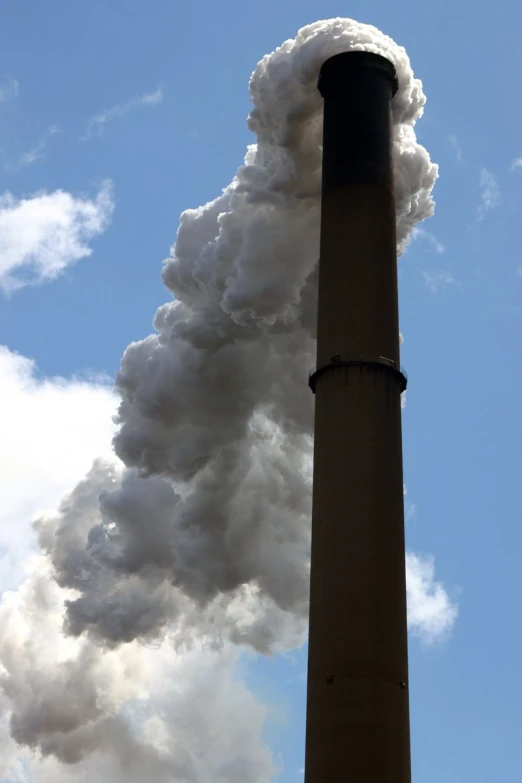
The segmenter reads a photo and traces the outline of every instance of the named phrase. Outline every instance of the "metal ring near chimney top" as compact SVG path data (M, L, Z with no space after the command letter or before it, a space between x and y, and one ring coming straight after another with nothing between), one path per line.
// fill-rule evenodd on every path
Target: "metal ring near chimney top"
M315 395L316 384L317 378L331 370L335 370L344 367L368 367L386 372L396 378L399 382L401 393L405 391L407 386L407 376L403 369L396 366L388 360L365 360L361 359L351 360L342 360L334 356L331 361L326 364L312 368L309 374L308 385Z

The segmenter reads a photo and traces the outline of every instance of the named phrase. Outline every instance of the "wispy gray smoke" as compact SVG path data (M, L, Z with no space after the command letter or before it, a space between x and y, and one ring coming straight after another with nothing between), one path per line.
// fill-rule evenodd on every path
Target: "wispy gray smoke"
M54 579L67 595L65 628L75 639L86 681L74 695L72 719L65 704L42 708L53 699L33 702L34 693L68 689L67 666L58 681L23 683L26 664L12 664L3 684L13 702L12 732L19 741L72 762L78 736L81 747L101 753L118 713L99 704L100 685L92 673L91 656L113 656L118 643L152 639L166 633L174 646L183 650L202 643L226 649L227 641L249 645L262 652L293 646L304 637L307 615L310 527L313 398L307 387L307 372L315 358L316 274L319 238L322 102L315 84L324 59L344 50L363 49L385 55L396 64L400 87L393 104L398 249L401 253L414 226L433 213L432 190L438 170L416 138L413 127L425 104L420 81L414 79L406 52L376 29L344 18L309 25L258 64L249 84L253 105L248 122L256 138L232 182L215 201L182 214L176 242L163 270L163 280L175 298L157 311L154 334L126 349L116 383L121 396L115 449L125 468L98 463L56 513L37 522L41 546L52 565ZM211 776L213 780L263 780L266 771L249 778L236 758L237 772ZM167 770L173 779L207 780L204 774Z

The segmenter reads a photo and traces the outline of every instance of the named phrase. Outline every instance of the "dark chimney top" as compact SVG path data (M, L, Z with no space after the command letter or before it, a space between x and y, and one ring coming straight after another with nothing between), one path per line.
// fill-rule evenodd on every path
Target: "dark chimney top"
M380 55L365 51L348 51L333 56L324 62L321 68L318 83L318 88L323 97L333 97L333 93L342 92L347 81L356 79L361 75L361 71L371 69L382 74L389 79L392 85L392 97L397 92L399 85L394 65L387 59Z

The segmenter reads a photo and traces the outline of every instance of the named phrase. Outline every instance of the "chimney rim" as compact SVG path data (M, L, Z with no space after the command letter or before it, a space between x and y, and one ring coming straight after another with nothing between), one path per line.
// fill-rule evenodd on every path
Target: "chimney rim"
M317 87L324 99L327 89L330 93L333 81L339 85L343 83L360 69L372 69L387 75L391 82L392 88L391 98L395 95L399 88L397 73L394 65L388 58L370 51L358 50L349 50L333 55L324 61L320 70Z

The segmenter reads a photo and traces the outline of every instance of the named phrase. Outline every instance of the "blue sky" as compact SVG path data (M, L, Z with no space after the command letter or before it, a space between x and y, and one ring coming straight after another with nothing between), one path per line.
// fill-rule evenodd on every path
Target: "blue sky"
M516 55L522 14L513 2L493 9L484 2L430 5L407 2L243 2L180 4L165 0L43 4L22 0L5 6L0 35L0 163L2 190L18 201L64 190L74 200L66 207L77 215L80 199L94 207L96 226L77 239L90 252L53 279L0 294L0 344L36 362L34 384L61 375L70 390L48 407L35 386L12 395L36 406L32 414L19 405L13 411L13 441L26 440L16 459L18 495L9 495L14 514L30 514L53 503L62 487L50 464L56 455L56 473L72 463L64 487L80 479L97 452L108 450L114 398L98 375L114 376L126 345L151 333L154 310L170 297L161 283L161 264L175 238L180 212L213 199L232 178L252 137L244 123L249 110L248 79L258 60L310 21L344 15L376 26L405 47L429 100L417 128L417 137L440 167L434 218L424 224L400 263L400 296L403 361L410 378L404 418L404 447L408 545L414 551L435 559L436 576L460 611L451 633L431 645L412 634L410 641L413 778L419 783L479 783L517 779L521 776L522 689L517 675L522 638L518 616L519 567L522 544L518 490L522 421L519 412L522 267L519 210L522 180L519 94L522 78ZM304 743L305 649L278 658L240 659L236 674L269 709L263 735L283 772L276 778L283 783L300 780ZM39 431L41 418L54 416L61 432L79 415L78 436L84 445L79 455L62 453L72 445L65 432L62 448L52 446L53 427ZM5 533L1 547L14 553L3 584L12 588L30 543ZM30 465L36 477L30 503L21 477ZM28 530L28 518L10 516L9 524ZM30 212L21 230L29 232L37 216ZM72 377L88 377L84 391ZM38 770L30 780L48 780ZM35 271L24 269L24 281Z

